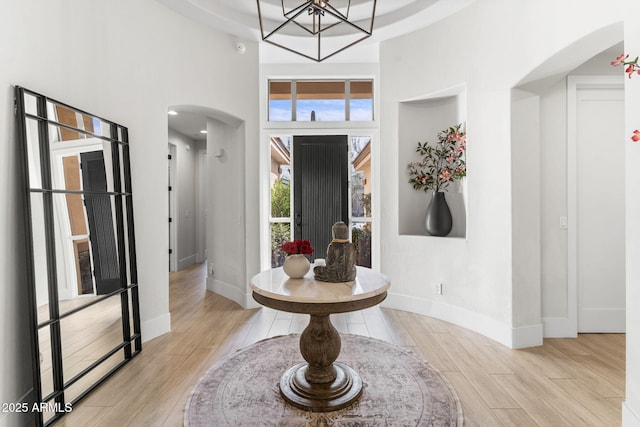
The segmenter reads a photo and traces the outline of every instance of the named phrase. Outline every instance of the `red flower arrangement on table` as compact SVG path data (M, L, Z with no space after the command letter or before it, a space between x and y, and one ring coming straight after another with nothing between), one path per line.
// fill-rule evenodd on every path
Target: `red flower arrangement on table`
M638 57L631 61L627 61L629 55L621 54L615 60L611 62L612 66L626 65L625 71L628 75L629 80L635 72L640 75L640 66L638 63ZM630 137L632 141L636 142L640 141L640 130L635 129L631 137Z
M313 253L313 248L311 244L308 240L294 240L289 242L285 242L281 247L282 250L288 254L286 255L300 254L309 255Z

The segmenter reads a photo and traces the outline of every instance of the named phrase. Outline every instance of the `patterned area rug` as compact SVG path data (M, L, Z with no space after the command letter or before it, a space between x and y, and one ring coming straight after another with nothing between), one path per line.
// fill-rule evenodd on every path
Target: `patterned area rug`
M289 335L267 339L236 352L210 369L195 387L186 405L184 423L187 427L222 426L339 427L408 426L461 426L463 422L462 409L456 394L446 379L433 367L405 350L382 341L355 335L341 335L342 348L338 361L346 363L358 372L364 384L362 397L351 406L338 411L321 413L307 412L293 407L285 402L280 395L278 386L280 377L289 367L304 361L299 352L299 335Z

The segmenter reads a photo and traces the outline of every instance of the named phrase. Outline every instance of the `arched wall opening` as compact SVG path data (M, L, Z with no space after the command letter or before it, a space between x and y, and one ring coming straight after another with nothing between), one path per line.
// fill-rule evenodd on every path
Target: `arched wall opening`
M511 91L511 142L512 216L513 324L515 328L527 325L541 325L535 330L541 344L543 337L571 337L577 334L576 292L571 257L571 238L576 222L571 214L571 177L567 175L571 159L568 154L568 136L571 132L567 115L568 75L619 76L622 85L621 70L611 67L610 62L622 52L623 27L621 22L597 30L571 44L543 62L515 85Z
M192 157L191 162L184 163L187 168L192 167L188 172L195 188L184 188L185 192L193 192L188 206L177 206L176 212L179 220L193 222L190 227L184 224L176 224L182 229L191 229L196 237L194 261L207 261L207 288L246 307L248 298L246 270L245 195L245 148L246 142L244 121L227 113L206 107L189 105L171 105L168 109L183 114L196 115L207 132L205 141L195 147L196 153L182 153ZM178 157L181 150L191 150L180 145L180 140L190 140L179 135L173 138L178 147ZM169 130L170 142L175 132ZM180 215L185 212L194 212L194 215ZM180 191L180 182L175 185Z

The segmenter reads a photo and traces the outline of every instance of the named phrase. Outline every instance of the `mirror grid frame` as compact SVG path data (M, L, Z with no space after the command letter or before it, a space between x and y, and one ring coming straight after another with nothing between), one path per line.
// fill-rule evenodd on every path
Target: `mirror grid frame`
M15 105L17 132L17 141L21 146L24 192L26 259L32 357L33 385L35 403L41 410L33 410L35 425L39 427L51 425L60 419L65 413L140 352L142 347L132 200L132 194L128 131L126 127L19 86L15 86ZM59 276L57 270L56 252L60 242L56 242L54 195L80 194L86 206L86 198L101 197L113 201L111 208L115 215L115 250L117 259L118 275L115 289L88 299L85 303L61 313L58 291ZM110 148L111 171L105 166L105 173L112 176L112 191L80 190L57 189L52 178L49 131L52 126L81 136L102 141ZM121 341L103 354L92 359L90 364L70 378L65 378L61 321L90 308L98 309L97 304L111 298L120 299L121 317ZM48 317L40 322L38 318L38 302L36 278L36 268L43 269L35 265L33 219L31 195L37 193L42 194L45 242ZM43 396L41 367L40 336L50 332L52 384L53 391ZM51 105L67 110L83 119L88 118L100 124L101 132L96 132L92 127L87 131L81 123L64 123L51 115L49 109ZM27 120L37 122L37 135L32 137L31 144L37 144L39 159L30 158L27 128ZM69 396L64 393L81 380L84 385L89 380L89 385L76 395ZM32 187L30 183L30 173L40 173L40 186ZM28 166L36 161L39 165L39 171L30 171ZM100 373L98 378L93 382L90 373L95 370ZM118 361L114 366L100 365L108 360L112 365L114 358ZM27 98L34 105L27 106Z

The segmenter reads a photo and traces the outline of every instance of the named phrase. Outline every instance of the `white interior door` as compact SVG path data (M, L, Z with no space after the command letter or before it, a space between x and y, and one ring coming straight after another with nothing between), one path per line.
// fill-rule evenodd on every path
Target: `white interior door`
M624 91L622 87L605 87L578 86L576 93L576 240L576 272L578 299L578 332L625 332L625 230L624 169Z

